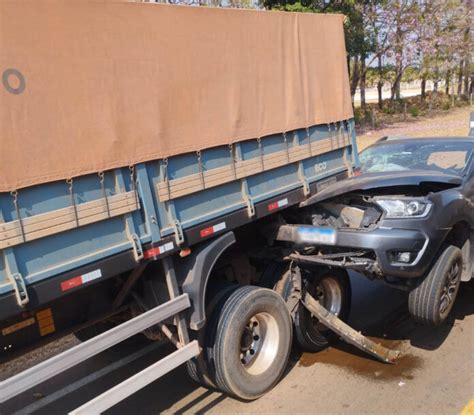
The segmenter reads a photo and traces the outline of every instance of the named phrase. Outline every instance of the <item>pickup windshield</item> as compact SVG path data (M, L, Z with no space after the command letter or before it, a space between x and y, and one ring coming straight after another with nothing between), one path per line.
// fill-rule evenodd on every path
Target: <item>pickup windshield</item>
M392 143L388 142L370 147L365 150L360 154L361 172L366 173L392 172L408 170L424 170L444 173L448 174L461 175L465 167L471 156L474 147L473 143L465 142L450 142L446 141L438 142L420 142L408 141L405 143Z

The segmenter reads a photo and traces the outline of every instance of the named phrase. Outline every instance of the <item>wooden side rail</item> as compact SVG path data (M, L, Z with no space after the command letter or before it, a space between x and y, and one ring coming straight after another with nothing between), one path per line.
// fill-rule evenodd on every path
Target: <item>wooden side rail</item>
M228 165L208 170L167 181L164 181L157 184L157 191L160 201L166 201L180 197L237 180L266 171L280 167L335 150L343 148L351 144L350 137L346 134L337 134L335 136L313 142L310 144L301 144L290 148L254 158L248 160L238 161Z
M130 191L102 198L88 202L82 203L48 212L19 219L10 222L0 223L0 250L72 229L128 213L139 209L140 205L135 191Z

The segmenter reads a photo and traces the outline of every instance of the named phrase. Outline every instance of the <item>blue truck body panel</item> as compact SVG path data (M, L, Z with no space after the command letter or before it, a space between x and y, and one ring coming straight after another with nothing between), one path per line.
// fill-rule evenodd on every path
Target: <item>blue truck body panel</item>
M321 125L288 133L269 136L234 144L235 157L241 160L258 160L261 156L283 151L323 140L337 133L346 138L345 145L297 161L208 188L166 201L161 201L157 189L160 183L171 181L229 165L232 161L228 146L223 146L207 149L199 153L189 153L173 157L168 160L158 160L95 174L77 177L70 181L59 181L26 188L14 193L0 193L0 296L10 293L14 290L13 275L20 274L27 287L58 275L90 264L97 263L116 254L133 250L138 261L143 257L142 246L158 246L163 239L174 241L173 247L178 248L180 244L188 245L177 233L201 226L213 225L218 218L246 208L252 216L252 206L302 187L309 189L309 185L345 171L357 162L357 153L352 119L331 125ZM76 214L86 203L102 200L102 209L113 209L113 198L134 191L137 199L137 208L115 216L111 215L100 220L66 229L54 228L51 234L30 239L30 234L26 234L26 223L30 218L73 207ZM21 241L5 246L11 223L18 223ZM216 232L225 230L216 228Z

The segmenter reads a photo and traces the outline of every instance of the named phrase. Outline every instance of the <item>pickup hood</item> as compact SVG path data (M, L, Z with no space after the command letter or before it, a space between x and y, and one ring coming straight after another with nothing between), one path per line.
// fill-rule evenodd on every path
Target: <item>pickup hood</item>
M426 183L441 183L450 184L454 187L461 185L463 179L459 176L421 170L408 170L410 171L374 173L368 173L346 179L336 183L319 192L300 204L300 206L307 206L347 193L359 190L368 190L377 188L381 188L401 186L417 186Z

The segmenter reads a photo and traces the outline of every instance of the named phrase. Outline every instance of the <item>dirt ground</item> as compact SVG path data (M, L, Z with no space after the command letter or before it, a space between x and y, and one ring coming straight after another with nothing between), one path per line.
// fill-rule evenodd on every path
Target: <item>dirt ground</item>
M357 131L359 151L371 144L378 139L385 136L421 137L440 136L463 136L467 135L469 127L469 116L471 111L474 111L474 107L463 107L444 113L438 113L430 117L424 117L414 118L410 116L407 121L384 126L376 130L360 129Z

